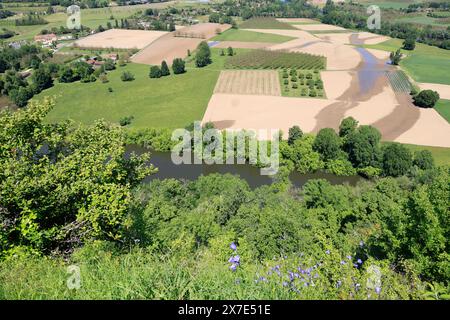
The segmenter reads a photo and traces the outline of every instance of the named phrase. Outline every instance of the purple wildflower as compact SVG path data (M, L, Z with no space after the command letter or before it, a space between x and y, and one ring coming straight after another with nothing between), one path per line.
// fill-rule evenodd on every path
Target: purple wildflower
M232 264L229 268L230 268L230 270L234 272L235 270L236 272L237 265L236 264Z
M380 287L376 287L375 290L376 294L378 294L378 296L381 292L381 288Z
M351 255L347 255L347 259L349 260L353 260L352 259Z
M282 283L284 287L287 287L288 285L288 283L284 281L283 283Z
M343 260L341 260L340 263L341 265L345 265L347 263Z
M358 264L362 264L362 260L360 259L358 259L357 262Z
M364 246L364 242L361 240L359 244L361 248L362 247Z
M336 284L336 286L337 288L341 287L342 283L342 281L338 280Z
M326 250L325 252L327 255L330 254L330 250Z
M230 249L233 249L231 250L236 251L237 249L237 247L235 243L233 241L230 245Z

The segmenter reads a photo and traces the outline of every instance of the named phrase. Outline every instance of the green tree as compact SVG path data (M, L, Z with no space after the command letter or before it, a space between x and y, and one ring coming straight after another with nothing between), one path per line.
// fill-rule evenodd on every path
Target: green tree
M313 149L318 152L322 156L322 160L326 161L330 160L337 159L341 151L340 146L341 142L339 137L333 129L329 128L322 128L318 133L315 138L313 145Z
M185 63L183 59L179 58L176 58L173 60L172 69L175 75L176 74L181 74L185 72Z
M413 164L420 168L420 169L425 170L432 169L434 166L434 159L430 151L428 150L419 150L421 151L417 151L414 153L414 157Z
M114 70L115 68L115 64L113 60L111 59L106 59L103 65L104 70L109 71Z
M0 254L6 254L16 246L20 246L43 252L71 249L89 239L101 239L118 240L123 238L123 234L130 222L129 212L131 199L131 188L139 183L144 176L153 170L144 168L149 156L125 158L125 135L119 128L110 126L103 122L97 122L91 127L70 128L69 123L48 124L43 120L54 105L47 99L40 103L33 102L25 109L14 112L0 112L0 225L0 239L7 239L7 242L0 242Z
M121 76L121 80L125 82L126 81L133 81L135 79L133 74L132 73L128 71L124 71Z
M152 78L160 78L162 76L161 69L157 66L151 66L150 68L149 77Z
M166 62L167 61L162 61L161 68L161 76L166 76L170 75L170 71L168 66Z
M408 50L414 50L416 45L416 41L414 37L409 37L405 39L403 43L403 49Z
M412 156L408 148L401 144L397 143L391 143L384 148L383 153L383 171L386 176L391 176L396 177L404 175L411 169L412 163Z
M8 94L13 103L17 105L19 108L24 107L27 105L29 99L33 98L33 93L31 89L27 87L19 87L16 89L12 89Z
M298 139L300 139L303 135L303 133L299 126L294 126L290 128L289 127L288 140L288 144L291 145Z
M399 64L402 57L402 54L400 49L396 50L398 51L392 52L390 54L390 58L391 62L393 65L397 65Z
M207 43L208 42L203 41L198 45L195 59L195 63L197 67L204 67L208 65L212 62L211 57L211 51Z
M35 71L32 77L33 89L35 93L38 93L52 86L53 84L53 80L49 71L45 68L41 67Z
M233 56L234 55L234 51L232 47L228 47L227 50L227 55L229 56Z
M426 108L430 108L434 107L437 102L440 98L439 94L435 91L431 90L422 90L422 91L417 94L417 95L413 97L414 103L416 105L420 107Z
M344 145L344 150L349 154L349 159L355 168L374 167L380 167L381 163L382 155L379 143L381 138L380 132L375 127L364 125L359 127L356 131L348 135Z
M358 125L358 121L356 120L352 117L347 117L342 120L340 125L339 128L339 136L341 137L345 137L352 133L357 129Z

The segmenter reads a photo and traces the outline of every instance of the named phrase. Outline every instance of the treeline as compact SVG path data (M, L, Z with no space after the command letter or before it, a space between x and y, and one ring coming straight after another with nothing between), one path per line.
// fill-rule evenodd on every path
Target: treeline
M74 128L67 123L46 124L43 120L53 105L46 101L23 110L0 113L0 262L0 298L43 298L176 299L407 299L445 298L449 293L449 245L450 221L448 217L450 172L448 167L414 170L399 178L385 178L360 182L357 186L333 185L324 180L311 180L298 190L284 178L276 179L273 184L252 190L245 181L235 176L214 174L201 177L195 181L155 180L146 185L139 185L142 178L155 170L146 167L147 156L125 157L125 138L123 130L102 122ZM82 283L80 290L66 290L66 265L80 266ZM300 136L296 130L291 132L291 138Z
M449 10L450 8L450 2L448 1L444 2L437 2L431 1L429 2L425 2L409 4L407 8L404 10L408 13L415 12L428 8L442 10Z
M42 16L35 14L28 14L28 15L20 19L16 19L15 21L15 25L18 26L24 26L39 25L48 24L48 23Z
M450 49L450 31L443 29L437 29L430 26L422 26L410 23L392 22L385 19L381 19L381 29L369 30L367 28L367 15L360 5L354 4L335 4L331 1L328 1L323 9L323 14L321 18L321 22L341 26L345 28L367 30L376 33L402 39L414 38L419 42L445 49Z
M4 19L10 17L10 16L14 16L15 14L14 12L7 10L1 10L1 6L0 9L0 19Z

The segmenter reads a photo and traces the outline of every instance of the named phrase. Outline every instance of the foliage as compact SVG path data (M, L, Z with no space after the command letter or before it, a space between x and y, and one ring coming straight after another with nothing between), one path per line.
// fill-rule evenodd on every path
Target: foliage
M162 74L161 70L159 66L151 66L150 68L149 77L152 78L159 78L163 75Z
M166 76L170 75L170 71L166 62L167 61L162 61L161 66L161 76Z
M172 69L175 75L176 74L181 74L185 72L185 61L180 58L176 58L173 60Z
M384 147L383 154L383 171L385 175L390 176L396 177L407 174L410 169L412 165L412 156L408 148L398 143L392 143Z
M313 149L319 153L324 161L337 159L340 153L340 138L333 129L329 128L322 128L317 134L314 141L313 145Z
M195 63L197 67L204 67L208 65L212 62L211 57L211 51L207 43L208 42L203 41L198 45L197 50L195 57Z
M390 56L391 64L395 65L399 65L400 61L402 58L402 54L400 49L398 49L398 50L394 52L394 51L390 53Z
M440 98L439 94L435 91L431 90L421 90L417 95L413 97L414 103L416 105L420 107L426 108L430 108L434 107L437 102Z
M124 71L121 76L121 80L125 82L127 81L131 81L135 80L134 76L131 72L127 71Z

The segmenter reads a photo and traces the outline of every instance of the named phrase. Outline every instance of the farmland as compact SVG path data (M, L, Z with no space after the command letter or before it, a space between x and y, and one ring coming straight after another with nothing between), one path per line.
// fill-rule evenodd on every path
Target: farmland
M215 88L214 93L243 94L268 95L280 96L281 93L278 75L278 71L260 70L223 70L221 73Z
M276 20L278 19L272 18L252 18L245 21L239 25L239 28L244 29L296 29L295 27L287 23Z
M391 85L395 92L403 92L407 93L411 92L412 86L404 72L400 70L396 71L389 71L387 72L387 76Z
M117 124L121 118L131 116L135 117L129 127L138 128L175 128L184 127L193 121L201 119L226 58L220 56L218 50L212 50L214 63L202 69L195 68L192 63L187 64L188 69L185 74L177 75L172 75L158 79L149 79L148 73L150 69L145 65L131 63L108 73L108 83L102 83L98 81L94 83L78 83L63 84L59 83L34 98L38 99L48 96L55 97L56 105L48 117L48 121L53 122L69 118L82 123L92 123L97 119L101 118ZM123 82L120 78L123 71L129 71L135 76L135 80L131 82ZM112 88L112 93L107 89Z
M450 78L448 72L450 69L450 51L434 47L419 43L417 43L415 50L411 51L403 50L402 51L406 56L400 63L400 65L415 81L433 83L450 84ZM389 41L374 45L365 45L363 47L383 50L391 52L401 48L403 41L399 39L390 39Z
M440 115L444 118L450 123L450 100L440 99L434 108L438 111Z
M323 84L318 70L305 70L289 69L279 70L282 90L282 95L292 97L324 97L325 94Z
M289 41L295 39L294 37L256 32L246 30L238 29L230 29L218 35L210 40L217 41L231 41L260 42L277 43L281 43Z
M296 68L299 69L311 69L320 70L325 68L326 60L324 57L303 53L286 52L280 51L258 50L252 50L242 54L231 57L226 64L226 68L237 68L260 69Z

